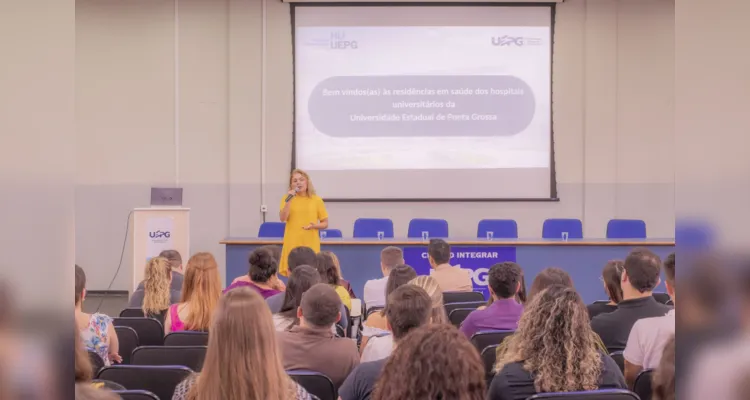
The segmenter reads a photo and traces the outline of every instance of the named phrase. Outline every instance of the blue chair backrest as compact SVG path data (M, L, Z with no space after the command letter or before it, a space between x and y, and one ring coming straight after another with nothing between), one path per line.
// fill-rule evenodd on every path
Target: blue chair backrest
M645 221L637 219L611 219L607 225L606 237L612 239L644 239L647 237Z
M325 237L328 238L342 238L343 236L341 230L337 229L327 229L319 231L320 236L323 237L325 231Z
M447 238L449 235L448 222L443 219L423 219L415 218L410 221L408 228L408 232L407 236L410 238L422 238L422 232L428 232L429 238Z
M602 390L585 391L573 392L541 393L530 397L526 400L611 400L639 400L639 397L635 393L622 389L604 389Z
M493 232L493 238L518 238L517 224L515 220L509 219L484 219L478 222L477 235L478 238L487 238L487 232Z
M285 223L281 222L265 222L261 224L259 229L258 236L260 238L280 238L284 237Z
M394 233L393 222L389 219L360 218L355 221L354 226L353 237L358 238L378 238L378 232L383 232L383 237L388 238L394 238Z
M567 232L569 239L583 239L582 224L579 219L548 219L544 221L543 226L542 238L549 239L562 239L562 232Z

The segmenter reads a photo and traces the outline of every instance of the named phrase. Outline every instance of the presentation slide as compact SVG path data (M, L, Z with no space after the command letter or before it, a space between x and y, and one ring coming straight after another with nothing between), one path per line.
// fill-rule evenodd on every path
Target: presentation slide
M294 10L295 32L295 165L311 173L318 192L325 198L348 199L424 199L549 198L551 194L551 39L552 9L548 6L382 7L317 7L295 6Z

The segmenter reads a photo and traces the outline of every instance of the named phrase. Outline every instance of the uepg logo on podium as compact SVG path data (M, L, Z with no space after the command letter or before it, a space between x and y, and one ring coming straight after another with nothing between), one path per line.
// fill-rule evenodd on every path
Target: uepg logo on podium
M153 239L167 239L171 237L171 233L170 231L166 231L156 230L158 231L149 232L149 237Z

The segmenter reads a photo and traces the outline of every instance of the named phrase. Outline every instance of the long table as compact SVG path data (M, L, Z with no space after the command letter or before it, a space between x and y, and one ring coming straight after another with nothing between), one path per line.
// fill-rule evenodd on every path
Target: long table
M567 271L571 276L578 291L586 303L607 298L599 278L603 267L608 260L623 259L634 247L646 247L663 258L674 251L674 239L616 240L611 239L555 240L527 239L447 239L459 257L464 254L468 257L483 255L483 250L502 258L514 259L523 269L528 289L536 273L547 267L558 267ZM322 239L322 249L334 252L340 260L343 277L349 281L357 295L361 297L365 281L382 277L380 266L380 251L387 246L397 246L403 248L408 260L420 272L424 272L426 242L421 239L396 238L379 240L375 239ZM226 247L226 282L228 286L234 278L248 273L248 255L255 248L265 245L282 245L281 239L245 238L230 238L221 241ZM475 276L475 283L486 279L486 272L484 277L479 274ZM656 291L664 291L663 279Z

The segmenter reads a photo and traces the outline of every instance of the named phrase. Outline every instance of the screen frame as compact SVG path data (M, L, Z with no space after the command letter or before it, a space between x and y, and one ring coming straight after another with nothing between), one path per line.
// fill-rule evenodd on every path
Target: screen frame
M316 7L549 7L551 12L550 33L550 161L550 198L544 198L362 198L358 199L342 198L330 198L322 197L324 201L343 203L374 203L397 202L533 202L559 202L557 187L554 142L554 92L553 88L554 78L554 47L556 12L556 2L508 3L456 2L323 2L299 3L290 3L292 54L292 100L293 104L291 166L290 173L296 169L296 120L297 116L296 91L296 27L295 12L297 8Z

